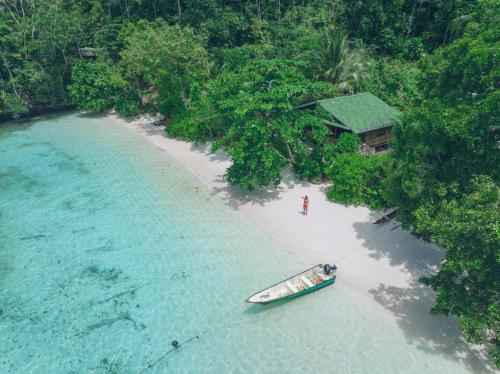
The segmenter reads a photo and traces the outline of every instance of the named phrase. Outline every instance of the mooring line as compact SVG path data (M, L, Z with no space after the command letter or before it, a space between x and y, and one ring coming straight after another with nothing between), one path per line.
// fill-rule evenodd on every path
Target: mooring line
M163 354L154 362L147 365L140 373L143 373L148 370L151 369L157 365L171 353L179 348L184 345L191 342L196 339L197 341L203 335L211 331L219 330L225 327L234 322L237 318L241 317L241 314L234 318L218 326L216 325L208 328L196 335L191 337L185 341L174 346ZM365 241L365 245L372 242L377 238L388 231L392 231L400 226L394 227L389 227L382 231L376 234L372 237ZM335 264L339 263L360 250L364 248L359 246L359 248L345 255L339 259L335 261ZM177 341L173 341L173 343Z
M173 347L160 356L156 361L147 365L140 373L143 373L148 370L151 369L157 365L166 357L171 353L179 348L184 345L193 341L194 340L198 340L203 335L211 331L219 330L223 328L236 321L240 317L243 315L239 314L232 319L224 323L210 327L204 330L197 335L193 336L181 343L174 345L175 340L171 343Z
M205 330L199 334L190 338L167 351L161 356L153 363L149 363L147 367L142 370L141 373L145 372L146 370L151 369L159 363L169 354L175 350L188 343L195 339L199 339L207 330Z
M365 241L364 245L370 243L380 236L388 231L391 231L396 228L392 227L389 227L384 230L383 231L376 234L372 237ZM349 253L348 253L339 259L334 262L334 264L337 264L343 261L352 255L364 248L364 246L362 246L357 249Z

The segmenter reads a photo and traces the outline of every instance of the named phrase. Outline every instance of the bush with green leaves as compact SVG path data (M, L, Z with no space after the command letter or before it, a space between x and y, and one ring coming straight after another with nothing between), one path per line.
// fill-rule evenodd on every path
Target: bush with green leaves
M383 154L381 155L365 156L355 152L345 152L337 155L331 164L327 169L327 174L333 185L327 190L327 197L329 200L349 205L365 205L375 208L380 208L385 205L384 195L385 187L384 183L387 173L389 159L387 155Z
M73 101L80 108L89 111L101 111L113 108L126 117L130 117L139 114L141 110L140 100L137 91L122 78L118 70L111 67L111 63L106 61L92 61L80 59L74 62L72 66L72 83L68 86L69 94Z
M408 39L404 41L401 55L404 59L409 60L418 60L423 53L424 53L424 46L421 38L417 37L409 39Z
M77 60L72 66L72 82L68 87L69 93L71 98L80 108L90 111L102 111L113 107L115 102L115 97L119 87L117 80L112 71L107 63L100 61Z
M341 134L335 142L329 142L325 144L323 154L324 152L324 158L328 166L333 162L335 158L341 154L346 153L357 153L358 149L361 144L361 140L358 136L350 132L346 132Z
M17 119L28 113L29 111L28 103L23 98L16 95L10 94L4 91L0 92L0 115L4 112L9 112L12 114L13 118Z

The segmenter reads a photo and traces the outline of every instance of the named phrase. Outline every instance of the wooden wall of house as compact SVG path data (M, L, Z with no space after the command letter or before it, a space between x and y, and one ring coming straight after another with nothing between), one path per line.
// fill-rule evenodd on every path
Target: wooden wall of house
M391 137L391 133L392 127L386 127L388 128L379 129L367 132L361 135L362 141L368 145L368 146L373 147L389 143Z

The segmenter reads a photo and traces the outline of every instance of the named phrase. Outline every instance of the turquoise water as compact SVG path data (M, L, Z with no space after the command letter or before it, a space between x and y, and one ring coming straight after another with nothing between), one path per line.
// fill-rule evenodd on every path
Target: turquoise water
M466 373L466 368L446 355L413 345L381 307L340 282L321 291L287 303L262 307L243 303L246 297L264 287L313 265L289 254L233 211L160 150L122 127L102 119L69 114L27 123L0 127L0 373L400 373ZM165 356L173 339L186 344Z

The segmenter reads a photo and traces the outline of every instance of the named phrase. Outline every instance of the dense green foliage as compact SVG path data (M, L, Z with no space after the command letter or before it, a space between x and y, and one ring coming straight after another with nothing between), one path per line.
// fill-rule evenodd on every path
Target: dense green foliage
M366 204L374 208L380 208L385 204L384 195L385 187L384 183L386 176L387 155L377 155L370 157L363 156L356 152L350 153L343 153L334 158L327 171L327 174L332 182L332 185L327 192L328 199L350 205L357 205Z
M361 80L367 76L366 74L368 65L366 53L361 47L350 47L345 31L328 28L315 41L317 45L314 49L315 51L309 65L312 70L314 75L317 77L338 85L339 89L346 90L349 88L349 84L354 83Z
M192 140L218 139L213 144L213 149L224 149L233 161L233 165L228 169L226 177L229 182L247 189L252 189L257 186L278 185L281 179L281 168L289 163L303 175L309 177L318 177L322 170L322 161L308 157L321 146L328 131L324 123L306 111L299 111L294 108L300 103L332 95L335 89L327 83L314 83L308 80L290 63L277 59L261 59L241 67L238 71L224 71L214 80L209 82L207 90L201 93L193 105L197 109L181 120L173 122L167 129L170 134L184 136ZM311 149L309 149L306 129L312 133Z
M500 171L499 128L499 79L500 29L497 22L488 23L487 12L482 23L468 24L465 35L421 61L422 74L427 78L421 81L422 99L415 107L407 110L401 122L395 129L393 160L395 167L388 183L389 201L400 207L400 219L413 226L419 234L448 249L445 262L439 273L422 281L438 292L437 303L433 311L437 313L457 315L467 340L478 343L489 341L493 345L492 354L498 365L500 361L500 282L500 233L498 216Z
M439 46L456 37L465 23L470 20L469 16L477 8L478 0L438 0L430 1L408 0L376 0L368 1L344 0L347 22L354 35L367 41L373 42L381 51L392 54L398 54L411 59L418 58L423 51L432 49Z
M115 97L119 88L113 77L113 73L107 64L99 62L88 62L84 60L80 60L75 62L72 68L72 77L73 83L68 87L71 98L76 102L78 102L81 108L90 111L101 111L113 107L115 103Z
M446 315L451 313L458 316L462 330L469 341L476 343L491 342L491 353L497 365L500 361L499 351L500 339L499 331L500 309L499 293L500 287L500 269L499 260L500 237L499 233L500 207L499 201L500 189L489 177L482 176L473 179L466 194L459 199L441 202L436 216L428 216L429 212L424 210L415 213L417 231L430 233L433 241L448 249L445 261L437 274L421 280L438 292L437 302L431 312Z
M39 105L46 106L59 106L67 103L66 85L69 81L71 69L71 60L78 48L79 43L85 44L86 36L81 26L81 14L75 10L64 8L61 1L18 2L14 1L6 2L0 2L0 112L12 112L16 117L28 113L31 107Z
M180 113L187 108L191 97L191 91L196 84L201 82L208 77L208 57L204 45L204 40L190 28L177 25L171 26L162 21L150 23L142 21L134 25L129 24L123 32L124 38L124 48L121 53L121 59L120 63L124 76L137 91L143 94L148 90L154 89L157 94L149 98L148 102L154 109L163 113Z
M363 45L381 53L398 56L404 61L418 58L422 52L429 51L460 36L465 26L473 17L479 1L459 1L437 0L426 2L415 0L400 0L363 2L348 0L314 0L307 2L284 0L266 2L245 0L238 2L227 0L183 0L168 2L131 0L123 1L97 0L84 1L74 0L10 0L0 2L0 112L22 116L35 107L57 107L71 103L76 99L68 95L72 64L79 59L88 57L84 48L96 48L98 57L105 59L114 69L121 58L135 66L122 65L127 71L120 71L122 78L135 84L135 88L143 89L146 84L161 83L164 96L177 92L165 102L158 103L162 108L183 109L189 100L191 80L201 80L207 71L208 55L213 56L213 71L217 71L223 61L217 58L233 48L248 44L258 45L269 53L265 56L292 59L303 63L302 72L309 78L319 78L340 83L352 90L351 83L367 76L366 70L371 64ZM137 95L142 94L133 90L122 96L131 100L132 107L128 108L124 100L121 104L127 113L137 113ZM188 66L196 68L191 72L178 57L184 53L191 58ZM159 64L163 67L157 77L150 74ZM172 66L165 66L164 61L177 62ZM150 57L161 54L161 59L155 60ZM408 71L402 62L398 68ZM185 74L189 75L189 80L184 82Z
M418 86L420 79L420 70L416 63L411 63L392 58L379 57L374 59L368 69L368 75L369 79L364 79L355 83L355 90L359 92L366 91L371 92L392 106L404 109L413 105L420 97L420 90Z
M299 177L314 181L327 178L331 184L327 194L329 199L347 204L364 204L374 207L399 206L399 219L424 238L447 248L446 260L438 273L422 280L438 293L434 313L457 315L466 338L473 342L489 342L495 362L500 362L499 232L498 221L499 147L499 4L497 0L313 0L300 2L293 0L179 0L175 1L113 0L0 0L0 117L20 117L40 108L56 108L74 104L85 110L99 111L113 108L127 117L144 112L165 114L168 135L200 142L211 141L214 150L223 149L234 162L225 175L228 181L245 189L278 185L283 167L291 167ZM405 113L393 132L392 153L368 158L357 153L360 139L345 133L333 144L327 128L313 110L297 110L298 106L320 98L369 91Z
M351 133L342 133L335 143L325 143L324 150L325 172L332 184L329 188L326 195L329 200L351 205L367 205L373 208L382 208L385 204L385 183L390 163L390 159L387 154L376 155L369 157L359 154L358 149L361 142L358 136Z

